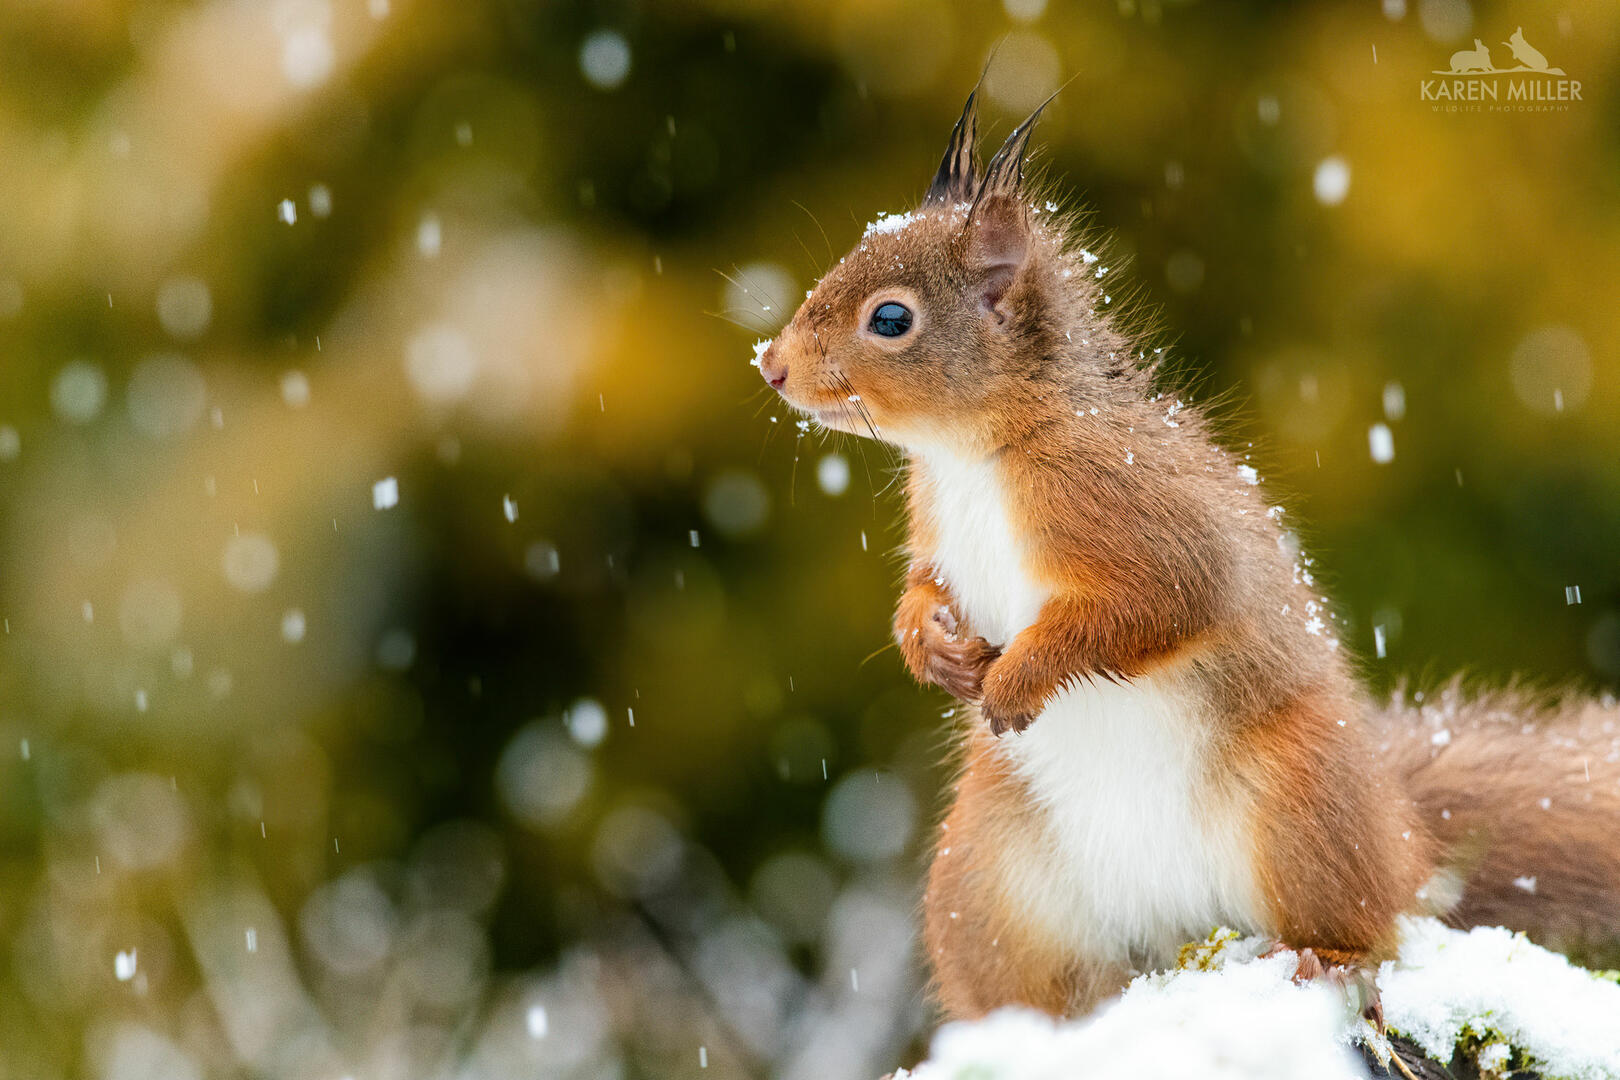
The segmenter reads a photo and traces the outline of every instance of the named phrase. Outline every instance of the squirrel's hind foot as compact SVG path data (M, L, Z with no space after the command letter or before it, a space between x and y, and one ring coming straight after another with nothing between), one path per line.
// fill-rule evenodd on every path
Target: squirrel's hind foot
M1363 1018L1369 1021L1380 1035L1386 1033L1381 999L1375 980L1375 971L1363 953L1328 948L1316 949L1309 947L1295 948L1280 941L1261 956L1268 957L1284 951L1294 952L1298 960L1292 980L1300 984L1320 980L1341 988Z

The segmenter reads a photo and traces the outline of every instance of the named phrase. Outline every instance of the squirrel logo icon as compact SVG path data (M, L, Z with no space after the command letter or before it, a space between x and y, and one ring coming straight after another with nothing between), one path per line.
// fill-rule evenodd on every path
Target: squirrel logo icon
M1515 29L1509 40L1501 43L1509 48L1518 66L1506 69L1495 67L1489 48L1478 37L1473 40L1474 48L1456 51L1450 58L1450 70L1437 70L1434 74L1447 75L1478 74L1502 74L1518 72L1562 76L1566 74L1563 69L1550 66L1545 55L1527 41L1521 27Z
M1518 27L1504 44L1510 47L1513 56L1526 69L1537 72L1555 75L1565 75L1563 69L1549 67L1547 59L1542 53L1527 42L1523 35L1522 27Z
M1480 39L1474 38L1475 50L1461 50L1453 54L1450 59L1450 72L1458 74L1477 71L1484 72L1491 72L1495 71L1488 47L1483 44Z

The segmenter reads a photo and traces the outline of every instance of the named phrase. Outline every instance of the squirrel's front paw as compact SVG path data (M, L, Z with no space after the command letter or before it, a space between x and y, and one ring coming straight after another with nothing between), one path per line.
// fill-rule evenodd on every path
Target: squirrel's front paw
M1000 650L982 638L960 636L958 623L954 614L947 605L933 605L932 609L914 622L897 619L896 634L898 643L909 668L919 681L939 686L957 698L970 701L979 699L984 672L1000 654Z
M967 701L977 700L981 694L984 675L989 666L1000 654L1000 650L981 637L944 642L931 653L927 662L926 680L940 686L955 697Z
M994 735L999 737L1008 731L1021 733L1036 719L1043 703L1028 687L1019 670L1004 657L991 665L984 678L980 709Z
M989 723L992 734L998 737L1010 730L1016 733L1023 733L1038 715L1034 711L1016 710L1004 710L991 702L987 695L981 706L981 712Z

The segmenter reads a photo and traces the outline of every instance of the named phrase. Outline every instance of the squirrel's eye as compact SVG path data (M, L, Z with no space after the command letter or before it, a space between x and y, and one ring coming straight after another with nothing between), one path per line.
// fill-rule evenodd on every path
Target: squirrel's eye
M912 327L913 315L910 309L899 303L890 301L877 306L870 319L869 327L872 332L884 337L898 337L903 335Z

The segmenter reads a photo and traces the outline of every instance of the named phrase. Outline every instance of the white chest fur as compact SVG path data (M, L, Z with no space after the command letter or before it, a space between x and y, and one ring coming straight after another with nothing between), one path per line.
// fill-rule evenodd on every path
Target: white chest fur
M1000 479L993 461L971 461L947 454L929 455L925 467L931 486L938 545L935 554L936 565L949 584L973 632L998 645L1004 645L1034 621L1048 593L1024 572L1020 546L1005 509Z
M1239 808L1216 800L1206 781L1208 725L1195 716L1200 704L1173 673L1121 683L1083 683L1059 693L1024 734L1004 736L997 745L1022 776L1033 801L1031 847L1000 867L1009 903L1052 936L1091 956L1155 965L1173 959L1176 946L1223 923L1248 932L1262 929L1249 849L1243 840ZM936 454L925 457L937 537L936 565L974 631L1003 646L1034 621L1049 591L1027 573L1016 533L1006 511L1002 483L994 464Z

